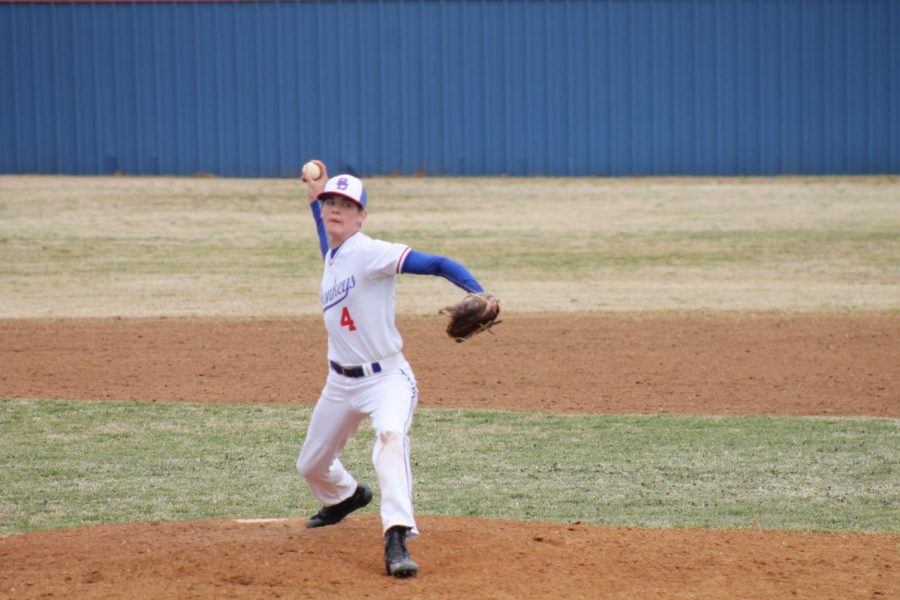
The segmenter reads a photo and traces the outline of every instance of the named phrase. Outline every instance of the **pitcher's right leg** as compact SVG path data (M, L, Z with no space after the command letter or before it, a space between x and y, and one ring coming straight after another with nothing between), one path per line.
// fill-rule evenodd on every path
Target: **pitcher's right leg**
M330 400L324 391L313 411L307 433L296 464L299 473L304 477L317 500L325 506L333 506L353 496L357 489L357 482L339 460L338 456L365 416L352 410L349 402Z

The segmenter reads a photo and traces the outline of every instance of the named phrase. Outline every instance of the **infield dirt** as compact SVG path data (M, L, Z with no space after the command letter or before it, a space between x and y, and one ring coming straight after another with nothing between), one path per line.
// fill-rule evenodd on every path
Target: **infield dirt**
M823 534L771 531L665 530L421 517L423 536L409 547L424 569L417 580L394 581L383 575L378 517L358 515L333 528L305 531L301 517L269 522L138 523L16 535L0 539L0 597L157 598L746 598L888 598L900 596L900 539L897 535ZM458 346L443 336L439 319L405 318L399 324L420 383L422 407L471 407L553 412L900 416L900 315L885 313L864 315L550 315L517 315L498 327L497 332ZM318 318L285 320L92 319L88 320L0 320L0 397L212 402L313 403L324 380L324 335Z
M408 317L397 320L407 346L403 349L418 377L421 407L502 409L546 412L629 414L633 413L900 416L900 314L882 313L852 316L804 314L711 316L693 315L514 315L498 326L496 335L485 335L458 345L443 335L444 317ZM318 317L287 320L139 319L0 320L0 397L176 401L228 403L314 403L327 374L324 330Z

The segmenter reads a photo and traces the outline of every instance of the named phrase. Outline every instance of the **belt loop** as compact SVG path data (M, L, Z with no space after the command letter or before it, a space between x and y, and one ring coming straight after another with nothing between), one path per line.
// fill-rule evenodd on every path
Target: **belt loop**
M381 372L382 368L379 362L373 362L371 363L366 363L361 366L362 371L364 376L370 376Z

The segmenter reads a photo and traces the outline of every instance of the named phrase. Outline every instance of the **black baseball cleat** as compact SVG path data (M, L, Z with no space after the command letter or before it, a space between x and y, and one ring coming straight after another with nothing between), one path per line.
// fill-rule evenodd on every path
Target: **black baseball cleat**
M308 519L306 526L308 528L316 528L336 524L342 520L350 513L369 504L373 497L373 492L369 487L363 484L359 484L353 495L341 502L332 506L324 507L317 513Z
M405 545L406 534L409 528L401 526L396 526L389 529L385 534L385 564L388 575L400 578L416 577L420 567L410 558Z

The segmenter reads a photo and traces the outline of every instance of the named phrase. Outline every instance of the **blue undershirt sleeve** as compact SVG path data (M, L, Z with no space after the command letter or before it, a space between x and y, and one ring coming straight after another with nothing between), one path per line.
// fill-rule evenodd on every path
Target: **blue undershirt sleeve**
M451 259L441 256L423 253L414 250L410 250L403 264L401 272L413 274L441 276L469 293L478 293L484 291L482 287L468 270L461 264Z
M318 200L310 203L310 207L316 224L320 247L323 259L325 258L329 249L327 235L325 231L324 222L321 215L321 204Z

